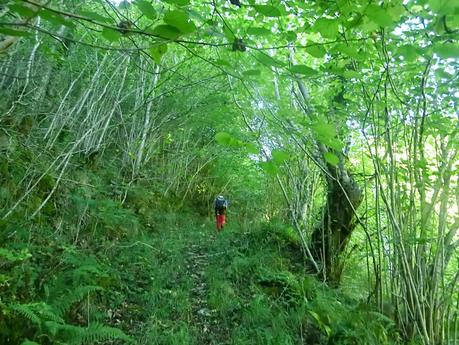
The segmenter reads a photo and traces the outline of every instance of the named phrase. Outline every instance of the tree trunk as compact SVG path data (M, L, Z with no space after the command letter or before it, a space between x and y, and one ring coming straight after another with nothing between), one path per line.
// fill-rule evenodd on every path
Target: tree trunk
M352 232L357 224L354 222L355 212L362 201L362 192L351 174L344 165L345 158L343 152L338 152L327 147L319 142L316 142L320 156L318 160L324 163L322 167L327 181L327 199L324 207L322 224L314 229L311 244L314 260L321 264L321 272L325 281L332 286L339 286L345 261L343 255ZM305 103L305 109L309 108L308 102L309 98L306 87L301 80L297 80L298 87ZM335 166L324 162L323 154L331 152L339 158L339 163Z
M341 280L341 277L344 266L344 259L343 255L352 233L356 225L355 220L355 212L362 200L362 192L352 176L349 173L341 162L337 167L332 166L328 164L327 169L329 173L327 177L327 198L323 213L323 220L321 225L314 229L312 236L312 248L314 259L322 264L322 273L326 282L333 286L338 286Z

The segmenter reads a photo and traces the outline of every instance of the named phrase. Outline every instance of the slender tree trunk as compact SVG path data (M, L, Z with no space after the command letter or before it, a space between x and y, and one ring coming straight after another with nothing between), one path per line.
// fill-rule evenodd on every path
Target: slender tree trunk
M312 236L312 250L314 259L321 264L321 271L324 280L334 287L340 284L344 263L343 253L345 252L346 246L356 225L356 210L362 201L362 192L352 175L344 165L345 158L342 152L332 151L339 159L339 163L335 166L327 163L323 163L323 169L327 182L327 197L323 212L323 219L322 224L314 229ZM300 79L297 82L299 90L305 104L305 109L309 109L309 96L306 87ZM320 143L316 142L321 162L324 154L333 150Z

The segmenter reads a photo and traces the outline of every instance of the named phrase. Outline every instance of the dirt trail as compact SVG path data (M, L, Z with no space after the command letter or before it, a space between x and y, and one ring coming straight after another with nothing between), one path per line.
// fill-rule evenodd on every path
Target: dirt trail
M212 335L216 327L216 311L211 309L207 302L209 290L205 277L211 255L209 248L210 242L215 237L209 237L209 234L202 234L188 247L186 261L186 271L192 281L192 287L190 293L192 308L192 323L197 332L199 344L214 344Z

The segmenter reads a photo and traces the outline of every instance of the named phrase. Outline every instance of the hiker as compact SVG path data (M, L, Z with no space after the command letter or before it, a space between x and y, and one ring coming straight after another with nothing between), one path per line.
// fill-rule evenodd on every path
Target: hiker
M228 203L223 196L219 195L215 200L214 202L214 206L216 219L216 223L217 231L221 231L223 228L225 224L226 218L225 220L227 205L228 207Z

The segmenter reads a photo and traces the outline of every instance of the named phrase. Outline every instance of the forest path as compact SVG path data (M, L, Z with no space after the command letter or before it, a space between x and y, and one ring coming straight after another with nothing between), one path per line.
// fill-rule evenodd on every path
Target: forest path
M192 283L190 293L191 315L193 328L196 330L199 342L199 344L213 344L212 336L217 330L217 319L216 310L211 309L208 303L209 292L209 288L206 276L210 261L215 254L215 249L214 245L217 238L218 234L206 228L195 232L195 236L189 241L189 245L187 249L185 261L185 270Z

